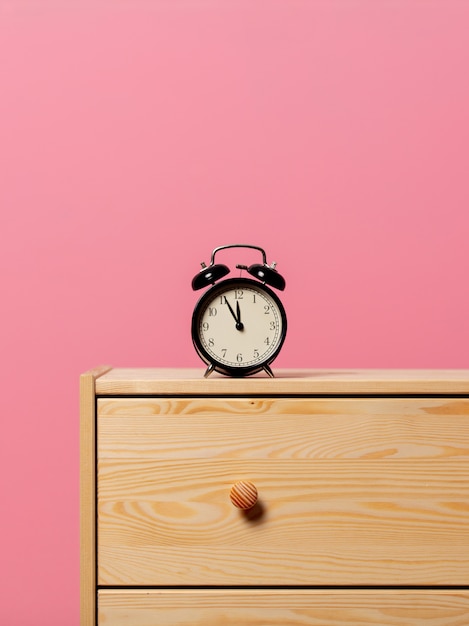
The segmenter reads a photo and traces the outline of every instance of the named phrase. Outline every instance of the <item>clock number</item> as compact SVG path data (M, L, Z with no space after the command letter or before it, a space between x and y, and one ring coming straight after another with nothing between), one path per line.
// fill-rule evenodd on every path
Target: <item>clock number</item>
M224 348L221 350L223 358L227 357L226 356L227 350L228 349Z
M213 317L217 315L217 308L213 307L209 307L208 309L208 313L209 317Z
M238 300L243 299L244 291L242 290L235 290L235 299Z
M243 357L241 353L238 353L236 358L238 362L242 362L243 361Z
M203 330L206 331L209 329L209 325L208 322L204 322L202 325Z
M276 328L276 323L273 321L271 321L270 324L270 330L275 330Z
M214 347L215 343L213 338L209 338L208 343L209 347Z
M266 304L265 306L264 304L264 314L270 314L270 306Z
M270 345L270 341L269 337L265 337L267 338L264 341L264 343L268 346Z
M254 354L253 358L255 359L259 358L259 351L258 349L254 349Z

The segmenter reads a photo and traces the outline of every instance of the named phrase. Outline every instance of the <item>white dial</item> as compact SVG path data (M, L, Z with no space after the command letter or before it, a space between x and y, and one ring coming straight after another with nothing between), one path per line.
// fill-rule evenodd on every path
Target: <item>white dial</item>
M286 319L284 309L278 298L269 288L251 279L228 279L211 288L200 300L194 313L193 322L193 337L195 345L205 362L214 364L215 369L225 370L229 373L258 371L276 357L284 341L286 330Z

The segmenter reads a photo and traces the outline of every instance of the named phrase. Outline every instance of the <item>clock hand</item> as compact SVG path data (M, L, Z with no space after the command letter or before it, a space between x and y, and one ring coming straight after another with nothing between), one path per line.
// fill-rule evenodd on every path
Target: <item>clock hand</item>
M238 321L235 313L227 299L226 296L224 296L225 302L227 305L232 315L236 322Z
M236 306L236 310L237 314L236 319L236 328L241 331L244 330L244 326L242 322L241 321L241 315L239 301L237 301Z
M238 300L236 304L237 319L236 328L239 330L243 330L244 328L244 326L242 322L241 321L241 314L239 302Z
M225 301L236 323L236 329L240 331L244 329L244 325L240 322L239 317L239 313L237 317L234 311L227 299L224 295ZM239 303L237 303L237 309L239 312Z

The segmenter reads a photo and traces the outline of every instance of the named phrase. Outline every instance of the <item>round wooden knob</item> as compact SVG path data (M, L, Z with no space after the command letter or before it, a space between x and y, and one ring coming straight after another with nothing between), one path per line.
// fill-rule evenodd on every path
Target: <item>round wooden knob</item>
M258 493L257 489L253 483L248 481L238 481L231 487L230 495L231 503L238 508L246 510L251 508L256 504L258 497Z

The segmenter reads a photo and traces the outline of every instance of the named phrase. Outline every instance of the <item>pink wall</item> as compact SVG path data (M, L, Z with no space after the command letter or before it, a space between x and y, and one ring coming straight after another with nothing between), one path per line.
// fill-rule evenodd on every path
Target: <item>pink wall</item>
M453 0L272 0L152 0L77 2L0 1L0 154L2 369L0 623L10 626L78 626L78 374L101 363L134 366L199 366L189 336L190 313L198 296L191 291L190 280L217 245L239 241L262 245L288 282L284 297L290 324L289 335L276 367L468 367L469 91L469 2Z

